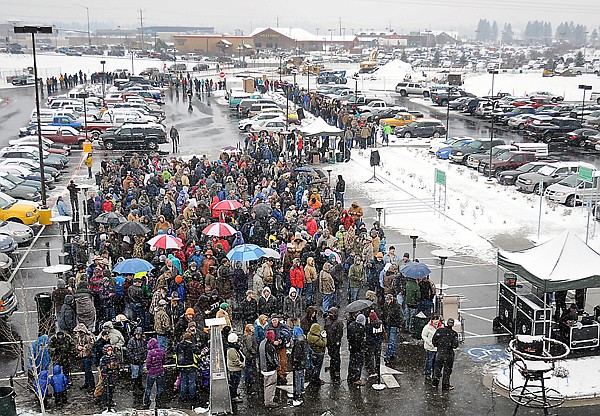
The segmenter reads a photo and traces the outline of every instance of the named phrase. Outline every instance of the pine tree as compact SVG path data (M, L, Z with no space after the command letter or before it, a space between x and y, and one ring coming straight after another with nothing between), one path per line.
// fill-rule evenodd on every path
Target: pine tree
M493 21L490 32L490 41L495 42L497 41L498 37L499 30L498 25L496 21Z
M578 51L575 57L574 64L575 67L580 67L584 66L585 63L583 53L580 51Z

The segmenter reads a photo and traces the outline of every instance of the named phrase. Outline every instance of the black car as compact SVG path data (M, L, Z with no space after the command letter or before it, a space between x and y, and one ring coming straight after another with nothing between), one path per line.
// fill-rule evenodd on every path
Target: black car
M570 132L566 134L564 140L566 144L573 146L584 147L589 146L593 148L595 144L595 139L593 144L589 142L588 138L599 134L598 130L590 128L580 128Z
M471 141L468 145L452 149L449 158L452 162L463 164L465 164L468 156L474 154L479 154L487 152L489 153L491 147L497 146L506 144L503 140L498 139L494 139L493 141L482 139Z
M437 138L446 135L446 128L441 121L434 119L420 119L412 122L405 126L400 126L395 128L394 132L397 137L403 137L407 138L416 137L433 137Z
M200 63L201 64L197 64L193 67L193 71L205 71L209 69L209 65L208 64Z
M158 149L158 145L167 142L167 137L165 131L160 127L152 125L143 125L127 124L113 131L107 132L101 135L99 142L106 150L125 149L137 149L154 151Z
M532 172L537 172L541 168L552 161L548 161L540 162L536 161L536 162L527 163L521 166L514 170L506 170L500 173L497 177L500 184L505 185L514 185L516 182L520 174Z

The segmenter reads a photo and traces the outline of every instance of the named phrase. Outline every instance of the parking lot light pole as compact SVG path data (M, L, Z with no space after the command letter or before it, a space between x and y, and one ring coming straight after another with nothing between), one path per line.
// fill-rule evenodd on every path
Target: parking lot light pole
M84 127L85 131L86 141L89 141L88 133L89 135L87 124L87 117L86 100L89 96L89 93L85 91L82 92L77 94L77 98L83 99L84 119Z
M448 141L449 133L449 124L450 104L450 98L451 94L457 89L454 87L448 89L448 93L446 119L446 131L445 138L446 142Z
M592 88L592 86L590 85L586 85L582 84L578 86L579 89L583 91L582 104L581 117L581 121L583 124L584 118L585 98L586 92L587 90L591 90Z
M106 78L105 69L105 65L106 61L105 60L101 60L100 62L102 66L102 95L103 105L104 109L106 107L105 98L105 76Z
M43 147L41 131L40 102L36 54L35 33L53 34L53 28L50 26L14 26L14 34L24 33L22 34L31 34L32 41L33 63L34 69L35 89L36 118L38 141L39 162L41 185L41 203L43 207L47 207L47 200L45 178L44 170Z
M494 84L495 76L499 72L496 70L491 70L488 72L492 74L491 96L492 106L491 120L490 141L489 161L488 170L488 182L492 182L492 154L494 134L494 116L493 112L495 107L494 90Z

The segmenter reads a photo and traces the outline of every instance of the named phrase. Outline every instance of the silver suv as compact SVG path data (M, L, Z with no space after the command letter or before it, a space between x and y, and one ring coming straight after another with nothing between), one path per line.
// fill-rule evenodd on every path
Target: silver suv
M402 96L415 95L421 95L424 97L429 97L430 93L429 88L419 83L405 82L401 82L396 85L395 91Z
M579 168L583 166L595 170L594 166L588 163L582 162L557 162L559 163L550 164L541 168L535 172L524 173L519 176L516 182L517 189L524 192L531 193L539 193L540 183L545 189L552 184L556 183L569 176L578 173Z

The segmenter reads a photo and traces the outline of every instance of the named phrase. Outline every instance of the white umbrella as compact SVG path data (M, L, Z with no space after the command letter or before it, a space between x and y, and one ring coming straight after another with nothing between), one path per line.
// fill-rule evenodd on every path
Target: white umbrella
M262 248L262 249L265 253L264 257L279 259L281 258L281 254L277 251L271 248Z

